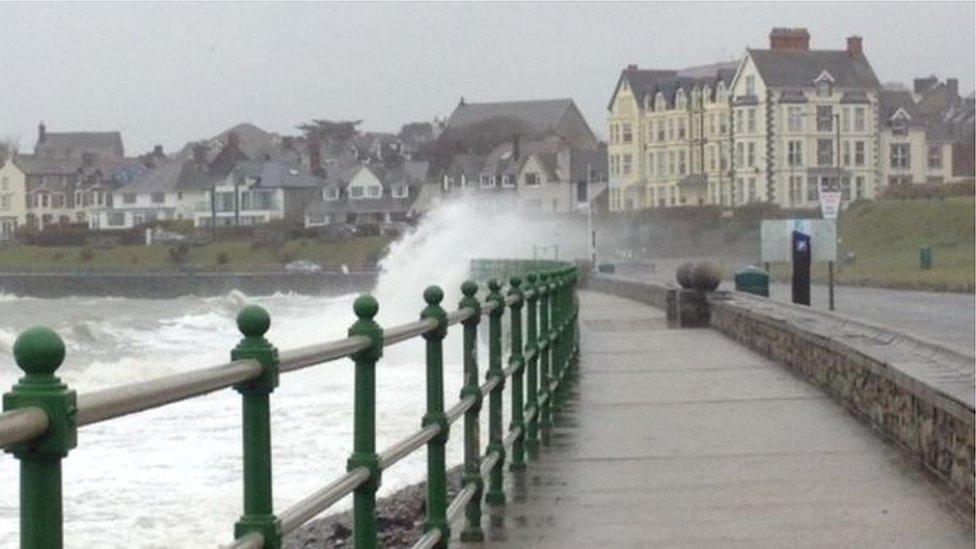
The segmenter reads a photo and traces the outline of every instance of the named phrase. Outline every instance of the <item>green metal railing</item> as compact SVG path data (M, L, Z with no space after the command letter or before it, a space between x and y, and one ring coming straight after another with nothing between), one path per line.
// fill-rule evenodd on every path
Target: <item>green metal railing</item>
M452 538L450 526L464 519L458 538L463 542L481 542L481 504L504 505L503 471L510 451L509 469L525 469L527 457L536 457L540 438L552 424L552 414L565 402L566 388L578 366L578 304L575 294L578 272L572 264L552 264L544 271L512 277L506 295L497 279L489 281L484 299L478 299L479 284L465 281L458 309L449 313L442 308L443 292L438 286L427 287L423 295L426 304L418 321L384 329L373 320L380 306L371 295L359 296L352 305L357 319L344 339L280 352L264 337L270 326L270 315L260 307L248 306L239 313L236 323L243 337L232 351L230 363L190 372L78 395L54 375L66 355L62 339L48 328L32 328L19 335L13 348L15 360L25 374L3 398L3 412L0 416L0 446L20 460L20 547L32 549L56 549L63 546L62 523L61 462L77 444L77 428L232 387L242 395L243 435L243 514L235 526L233 548L281 548L283 537L353 493L353 539L356 548L378 547L376 497L383 471L425 445L427 450L427 501L424 533L414 547L445 547ZM279 383L280 374L346 357L355 363L354 443L345 474L277 515L274 511L269 397ZM385 347L420 336L426 340L426 408L419 430L380 453L376 448L376 367ZM458 403L445 410L444 396L443 343L450 325L463 324L463 386ZM463 417L464 445L462 487L452 501L447 501L447 468L445 450L452 424ZM480 381L477 351L478 330L483 316L488 318L488 362L485 380ZM502 320L507 308L510 314L509 360L503 368ZM480 414L485 396L488 402L488 442L482 454ZM505 385L510 386L511 420L506 433L502 425ZM527 335L523 348L523 317Z

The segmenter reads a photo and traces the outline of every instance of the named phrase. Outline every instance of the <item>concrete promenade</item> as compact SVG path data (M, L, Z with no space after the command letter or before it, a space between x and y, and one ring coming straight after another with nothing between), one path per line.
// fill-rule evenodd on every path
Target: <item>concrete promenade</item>
M972 516L954 505L947 489L811 385L712 330L667 330L662 310L603 294L581 292L582 363L570 403L559 416L548 445L526 472L507 475L508 504L498 508L484 506L487 547L974 547Z

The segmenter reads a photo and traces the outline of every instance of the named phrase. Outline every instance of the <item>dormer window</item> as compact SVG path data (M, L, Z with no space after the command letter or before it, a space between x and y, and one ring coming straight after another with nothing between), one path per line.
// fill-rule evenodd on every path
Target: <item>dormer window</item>
M683 90L678 90L676 97L676 104L677 108L682 109L686 107L686 97Z
M716 92L717 100L720 102L724 102L727 96L725 87L723 82L719 82Z
M490 188L495 187L495 179L492 174L486 173L482 173L480 176L480 186L483 188Z
M502 187L515 187L515 179L514 175L510 174L506 174L502 176Z
M322 189L322 196L323 200L328 201L333 201L338 200L339 196L339 191L337 187L326 187Z
M816 88L817 97L830 97L832 94L832 87L835 81L834 77L829 72L825 70L820 73L820 74L814 81Z
M408 185L400 183L402 184L394 184L391 188L391 194L392 198L399 199L408 197Z
M889 118L893 132L900 134L905 134L908 130L908 126L911 119L910 115L902 108L900 108Z
M755 75L749 75L745 77L745 96L752 97L756 95L755 88Z
M655 110L662 111L666 109L667 105L663 94L659 92L655 98Z

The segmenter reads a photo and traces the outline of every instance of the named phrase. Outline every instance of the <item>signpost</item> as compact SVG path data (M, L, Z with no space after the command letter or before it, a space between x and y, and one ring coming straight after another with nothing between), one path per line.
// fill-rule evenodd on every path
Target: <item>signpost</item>
M823 218L835 224L840 210L842 195L840 191L833 189L829 191L820 190L820 200L821 210ZM829 310L834 311L834 260L828 261L828 282Z
M776 262L791 262L794 268L793 285L794 302L809 304L809 264L817 261L828 262L829 306L833 311L833 283L832 270L837 253L836 221L832 219L790 219L786 220L765 220L761 222L760 233L760 260L765 263ZM807 269L806 278L801 274L805 264ZM803 290L800 286L806 286L805 297Z

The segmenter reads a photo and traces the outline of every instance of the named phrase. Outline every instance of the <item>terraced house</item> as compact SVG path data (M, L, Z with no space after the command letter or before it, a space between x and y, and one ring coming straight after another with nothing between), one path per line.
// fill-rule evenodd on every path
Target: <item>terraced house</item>
M723 189L727 189L731 174L729 160L731 142L729 89L736 67L736 63L721 63L712 65L675 70L649 70L630 65L621 74L609 105L609 203L612 211L691 204L720 203Z

